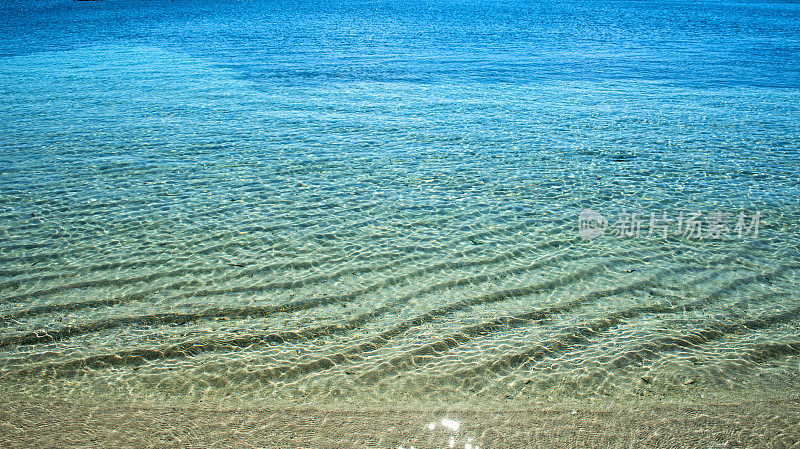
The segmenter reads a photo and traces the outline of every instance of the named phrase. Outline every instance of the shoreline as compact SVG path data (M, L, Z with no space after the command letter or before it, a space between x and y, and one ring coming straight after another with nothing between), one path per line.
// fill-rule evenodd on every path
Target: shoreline
M50 396L9 396L0 398L0 446L14 448L81 447L212 447L321 448L408 448L459 447L463 448L586 447L793 447L800 444L800 398L759 400L661 403L650 400L596 404L572 402L537 404L512 403L503 408L477 408L463 405L425 407L383 404L359 405L352 403L316 405L308 404L257 404L249 406L216 404L171 403L165 404L92 401L69 401ZM457 431L444 425L442 421L458 423Z

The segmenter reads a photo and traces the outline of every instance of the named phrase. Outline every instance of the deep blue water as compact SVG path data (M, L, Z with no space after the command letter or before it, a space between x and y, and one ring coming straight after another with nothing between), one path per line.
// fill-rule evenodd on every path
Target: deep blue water
M103 45L152 45L197 57L234 70L237 76L259 85L365 81L431 83L510 83L514 85L565 82L649 81L679 88L743 87L796 88L800 82L798 12L797 2L703 2L653 1L571 2L391 2L332 1L328 2L236 1L180 2L76 2L72 1L12 2L4 3L2 55L11 56Z

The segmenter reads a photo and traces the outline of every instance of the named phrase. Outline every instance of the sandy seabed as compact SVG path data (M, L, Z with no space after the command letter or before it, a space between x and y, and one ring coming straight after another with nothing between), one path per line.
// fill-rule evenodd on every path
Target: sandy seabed
M728 400L708 401L700 404L647 402L590 404L570 403L529 405L509 404L483 407L455 406L426 408L421 406L361 405L226 405L170 404L166 405L104 401L68 401L54 397L5 395L0 401L0 447L19 448L90 447L229 448L466 448L653 448L800 447L800 397L736 402Z

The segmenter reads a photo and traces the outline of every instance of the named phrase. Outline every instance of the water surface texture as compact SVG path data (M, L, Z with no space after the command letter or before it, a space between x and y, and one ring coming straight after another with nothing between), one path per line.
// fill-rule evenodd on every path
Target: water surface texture
M3 2L0 14L0 380L8 390L82 397L105 394L196 400L227 397L322 402L338 400L454 401L667 397L782 395L800 383L800 12L798 2L560 1L108 1Z

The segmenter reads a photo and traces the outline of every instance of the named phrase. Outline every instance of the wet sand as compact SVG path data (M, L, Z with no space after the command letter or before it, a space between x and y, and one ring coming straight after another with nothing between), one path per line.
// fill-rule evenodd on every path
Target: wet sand
M148 405L68 402L51 396L0 399L0 446L12 448L87 447L174 448L194 447L331 448L540 448L567 447L616 448L677 447L700 448L751 447L800 447L800 398L738 402L723 401L700 404L685 403L569 404L528 406L516 405L498 406L481 410L468 407L433 408L381 406L292 406Z

